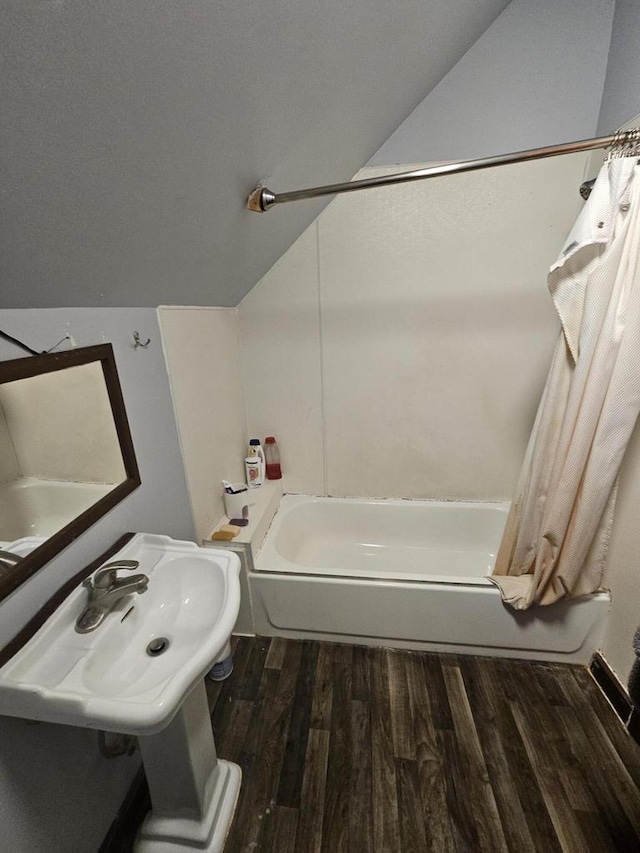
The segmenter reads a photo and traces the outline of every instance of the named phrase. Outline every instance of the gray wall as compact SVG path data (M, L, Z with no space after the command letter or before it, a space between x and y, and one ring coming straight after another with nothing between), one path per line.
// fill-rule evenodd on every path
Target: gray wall
M616 0L615 13L607 73L598 126L598 132L605 136L640 112L640 3L636 0Z
M176 538L194 539L194 532L156 313L153 309L56 309L48 310L0 310L0 328L39 350L47 349L69 332L78 346L109 342L113 345L143 484L56 558L0 604L0 647L4 645L60 585L110 546L124 532L137 531L167 534ZM95 732L0 717L0 849L10 851L95 853L118 808L139 763L139 757L109 761L99 757ZM0 359L23 357L24 353L10 344L0 341ZM138 330L143 338L152 337L149 348L133 350L132 330Z
M0 303L1 307L209 305L234 306L316 216L326 202L300 204L263 216L245 210L246 196L261 179L282 190L349 179L503 10L509 0L369 0L365 2L279 0L230 2L195 2L188 0L114 0L107 2L22 0L4 5L0 33L0 151L3 161L3 185L0 200Z
M372 158L369 165L464 159L487 156L589 137L595 134L604 82L615 0L514 0L468 52L394 133Z

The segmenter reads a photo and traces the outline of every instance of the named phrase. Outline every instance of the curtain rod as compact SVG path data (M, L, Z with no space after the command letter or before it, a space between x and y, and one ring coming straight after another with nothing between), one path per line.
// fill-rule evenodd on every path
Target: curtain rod
M255 212L265 212L277 204L286 203L328 195L334 195L453 174L477 170L494 166L505 165L556 156L566 154L616 146L637 145L640 140L640 127L625 131L617 131L611 135L495 156L463 161L396 174L367 178L355 181L334 184L281 193L276 193L265 187L259 186L251 193L247 202L248 209Z

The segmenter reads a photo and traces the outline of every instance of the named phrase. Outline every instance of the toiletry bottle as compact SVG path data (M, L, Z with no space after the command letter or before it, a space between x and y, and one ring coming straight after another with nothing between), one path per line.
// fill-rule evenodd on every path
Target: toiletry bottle
M259 439L250 439L249 446L249 456L250 454L251 447L255 447L255 451L261 462L261 467L260 478L261 484L265 481L266 467L265 455Z
M251 488L256 488L262 485L260 477L261 463L260 459L257 455L254 447L251 447L248 455L245 460L245 465L247 485Z
M270 480L276 480L282 478L279 449L275 437L269 435L265 440L266 474L266 478Z

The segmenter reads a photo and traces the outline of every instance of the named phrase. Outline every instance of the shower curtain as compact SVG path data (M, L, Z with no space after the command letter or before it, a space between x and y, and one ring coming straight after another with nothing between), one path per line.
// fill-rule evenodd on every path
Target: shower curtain
M595 185L549 275L548 285L563 326L544 390L491 580L499 587L504 602L518 610L596 591L601 586L612 524L619 467L640 409L640 174L636 158L622 156L604 164Z

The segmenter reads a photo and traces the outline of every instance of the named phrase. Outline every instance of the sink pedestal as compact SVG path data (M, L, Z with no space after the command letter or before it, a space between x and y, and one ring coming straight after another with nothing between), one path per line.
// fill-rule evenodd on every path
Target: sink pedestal
M241 769L234 763L217 759L204 683L201 678L187 697L170 724L157 734L138 737L153 808L141 827L135 847L135 853L180 853L196 850L208 853L221 853L232 820L241 782Z

